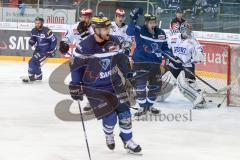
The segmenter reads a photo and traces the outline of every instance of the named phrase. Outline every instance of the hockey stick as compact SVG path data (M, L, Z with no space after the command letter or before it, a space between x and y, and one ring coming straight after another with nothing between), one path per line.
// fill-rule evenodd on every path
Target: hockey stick
M78 100L78 104L80 113L80 116L81 120L84 133L86 144L89 158L89 160L92 160L91 157L89 145L86 132L84 121L82 112L80 102L80 100Z

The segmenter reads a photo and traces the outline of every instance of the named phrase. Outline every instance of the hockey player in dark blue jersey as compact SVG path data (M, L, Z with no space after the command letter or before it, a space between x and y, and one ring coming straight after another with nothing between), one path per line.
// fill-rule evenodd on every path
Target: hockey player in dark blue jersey
M133 55L133 70L138 71L143 70L148 72L145 77L136 80L135 87L137 95L137 101L140 106L139 111L134 116L140 116L147 113L148 110L154 114L158 114L159 110L153 107L153 105L161 88L161 76L160 65L162 62L162 52L169 54L170 51L167 44L166 36L165 32L161 29L157 27L156 16L148 13L144 15L145 22L143 26L138 26L137 23L138 18L144 11L140 8L135 8L130 14L131 22L128 24L127 33L130 36L135 36L136 46Z
M55 53L57 43L57 39L56 37L48 27L43 26L44 22L44 19L42 18L37 17L35 20L35 28L32 29L31 33L31 37L29 41L29 43L31 46L35 46L35 50L32 57L29 62L28 75L28 77L26 78L22 78L23 82L27 82L39 80L42 80L42 75L41 66L42 62L48 58L49 57L53 57Z
M120 137L124 144L124 148L133 153L141 153L141 147L132 140L132 125L130 109L127 92L118 71L121 71L124 77L127 78L130 73L131 76L130 67L128 62L128 58L121 50L120 42L117 37L110 35L109 36L111 23L106 17L92 17L92 26L94 30L94 35L91 35L84 40L80 42L76 49L76 55L72 58L72 62L70 66L71 70L71 77L72 79L69 86L71 96L75 100L82 100L83 94L86 95L95 115L98 119L102 119L103 128L106 138L106 144L111 151L115 148L114 133L114 128L118 120L120 131Z

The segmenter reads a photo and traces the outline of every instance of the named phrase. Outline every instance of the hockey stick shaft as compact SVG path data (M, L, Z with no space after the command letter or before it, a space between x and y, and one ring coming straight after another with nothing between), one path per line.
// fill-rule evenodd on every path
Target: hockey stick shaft
M84 121L81 107L80 102L80 100L78 100L78 104L80 113L80 116L81 120L84 133L86 144L89 158L89 160L93 160L91 158L91 155L88 141L86 131L85 125Z
M184 68L184 70L197 78L205 84L216 92L218 92L218 89L217 89L213 86L197 75L186 68Z

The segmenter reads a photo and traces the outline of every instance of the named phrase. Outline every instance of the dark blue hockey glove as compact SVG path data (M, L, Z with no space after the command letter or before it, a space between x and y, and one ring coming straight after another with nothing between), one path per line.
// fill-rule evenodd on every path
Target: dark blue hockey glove
M32 39L29 40L29 45L32 46L34 46L36 42Z
M60 53L64 54L64 55L68 53L70 47L68 43L64 41L60 41L60 45L59 49Z
M69 88L70 94L72 98L72 99L77 100L78 100L82 101L83 99L83 92L82 85L70 84L69 83Z
M143 8L137 8L133 9L130 13L130 17L131 19L136 21L140 15L143 15Z
M48 56L49 57L55 57L56 53L55 54L56 50L55 49L54 50L47 52Z

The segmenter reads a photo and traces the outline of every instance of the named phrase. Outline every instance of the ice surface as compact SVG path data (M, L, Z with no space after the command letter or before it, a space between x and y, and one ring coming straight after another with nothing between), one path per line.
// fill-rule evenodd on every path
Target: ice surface
M80 122L65 122L60 120L55 116L54 111L55 105L60 101L70 96L60 94L52 90L48 84L48 78L51 73L58 65L56 64L45 64L43 68L44 78L43 83L33 84L23 84L19 77L27 74L27 64L20 62L0 62L0 160L86 160L88 159L82 127ZM116 126L116 147L115 151L109 151L105 145L105 140L100 121L92 120L86 122L86 127L93 160L177 160L240 160L240 108L230 108L226 107L216 108L213 103L209 109L192 111L192 121L182 122L155 121L150 122L142 121L134 121L133 126L134 140L142 146L143 150L143 156L127 155L118 136L118 130ZM171 114L181 114L188 113L192 105L176 90L166 102L157 104L162 113ZM72 109L77 112L77 104L73 103Z

